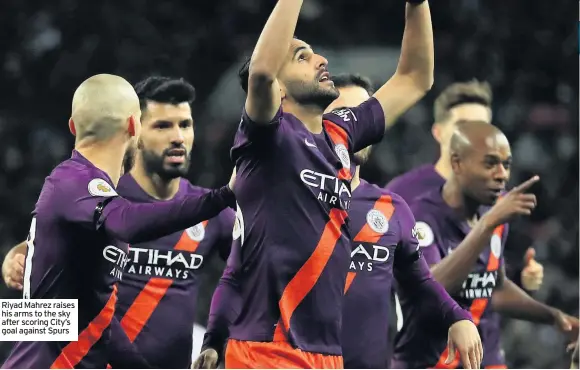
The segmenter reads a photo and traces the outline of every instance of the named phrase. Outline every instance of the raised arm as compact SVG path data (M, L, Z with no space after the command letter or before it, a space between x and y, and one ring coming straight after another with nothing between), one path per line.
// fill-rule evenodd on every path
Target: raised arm
M385 117L385 129L391 127L399 117L425 95L432 86L434 78L434 51L433 34L430 11L428 1L407 0L406 11L406 22L401 49L400 59L395 74L373 95L381 104Z
M279 0L262 31L252 55L249 67L248 88L245 106L246 113L253 122L257 123L266 124L272 121L281 104L281 96L277 78L278 74L284 63L293 38L302 3L302 0Z
M471 271L477 259L484 249L488 247L492 236L497 227L508 222L515 217L525 215L529 215L535 206L536 202L536 197L532 194L525 194L526 190L540 179L535 176L522 184L514 188L499 200L479 221L454 251L452 254L448 255L436 264L431 261L427 261L432 265L431 269L435 279L443 285L448 291L452 292L460 287L463 282Z

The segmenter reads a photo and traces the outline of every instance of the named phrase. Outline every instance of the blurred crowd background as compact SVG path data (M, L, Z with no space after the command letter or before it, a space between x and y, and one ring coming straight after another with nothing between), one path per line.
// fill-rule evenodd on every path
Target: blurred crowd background
M120 74L133 83L150 74L182 76L194 84L199 94L193 111L197 121L191 180L197 184L214 188L225 183L231 172L229 150L241 111L242 93L233 73L252 48L275 1L271 0L219 0L207 2L178 0L159 2L141 0L111 1L52 0L48 2L7 0L0 3L0 154L0 259L9 248L26 237L32 210L45 177L57 163L69 156L74 142L67 128L73 91L87 77L102 72ZM541 185L536 188L540 204L533 216L514 225L507 252L507 262L517 270L528 247L535 247L538 261L544 264L545 283L535 297L578 316L579 289L578 202L578 80L576 70L578 49L575 2L522 0L438 0L431 3L435 32L436 54L436 76L433 91L394 127L381 145L377 146L362 175L370 181L382 185L398 174L436 158L438 152L430 133L433 97L450 83L475 78L491 82L494 92L494 122L504 130L511 142L514 155L513 184L524 180L533 173L541 176ZM404 24L404 0L306 0L296 35L329 54L330 72L356 72L369 75L380 85L393 73ZM570 366L563 339L553 327L505 320L503 342L510 368L561 368ZM199 323L204 326L212 292L223 265L214 260L200 299ZM1 298L20 296L1 285ZM0 364L10 344L0 343ZM354 62L340 65L343 56L351 56Z

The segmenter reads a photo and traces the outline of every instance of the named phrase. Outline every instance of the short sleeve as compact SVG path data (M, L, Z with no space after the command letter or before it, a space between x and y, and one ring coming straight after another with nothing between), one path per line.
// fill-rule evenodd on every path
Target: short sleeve
M102 176L98 177L93 177L88 174L82 173L76 176L69 174L70 178L59 181L57 187L61 189L58 194L58 212L63 219L69 222L78 224L88 229L96 230L100 218L107 203L118 196L113 185Z
M409 259L413 255L419 250L419 242L417 238L415 227L415 219L407 203L398 195L393 195L393 202L395 206L397 221L398 219L401 235L401 240L396 253L397 256L401 256L405 260Z
M373 97L356 107L339 109L333 111L324 116L346 130L352 142L353 153L358 151L381 141L385 131L385 122L384 113L382 107L376 98Z
M233 146L231 150L231 157L233 162L236 163L237 159L249 151L262 151L273 142L275 136L280 126L282 118L282 109L281 105L276 114L270 123L266 124L259 124L250 119L244 107L241 120L236 133Z
M235 213L232 209L228 208L219 214L220 222L220 231L218 248L218 252L221 258L225 261L227 260L231 250L233 230L235 221Z
M419 203L416 203L411 206L411 210L415 218L416 222L414 226L414 233L418 243L418 245L428 265L433 265L439 263L446 254L443 248L443 246L439 245L437 235L437 224L435 221L435 217Z

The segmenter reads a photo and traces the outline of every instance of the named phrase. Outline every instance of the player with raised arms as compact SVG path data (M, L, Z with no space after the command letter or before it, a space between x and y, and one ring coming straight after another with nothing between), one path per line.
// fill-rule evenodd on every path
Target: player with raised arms
M70 342L17 342L2 367L6 368L104 368L109 360L111 329L117 298L117 284L128 261L128 245L148 241L179 231L215 216L236 200L228 186L202 194L194 192L167 202L135 203L119 196L116 191L124 160L131 162L141 129L139 99L132 86L120 77L112 75L96 75L83 82L74 93L70 128L75 137L75 148L71 158L58 165L46 179L35 208L26 247L23 286L23 299L78 299L78 340Z
M342 367L341 328L343 293L350 261L350 235L347 212L351 195L350 182L355 169L353 153L379 141L388 127L429 90L433 81L433 38L429 7L426 1L407 2L407 17L400 61L394 76L366 102L357 107L324 114L325 109L339 96L328 71L328 60L314 52L307 43L293 37L302 4L301 0L279 0L264 27L249 62L241 72L241 82L247 93L245 107L231 153L238 172L236 180L237 222L240 226L241 247L235 265L240 286L241 312L231 328L225 359L226 368L338 368Z
M498 128L484 121L464 121L458 123L450 141L450 157L452 173L442 187L430 191L414 199L410 205L417 222L417 234L423 254L434 276L456 300L463 307L470 310L474 321L478 326L484 347L483 368L505 368L505 361L500 355L498 333L493 324L488 325L494 311L511 317L540 323L553 324L576 340L578 333L578 320L533 299L505 276L503 257L504 247L510 221L516 217L530 215L536 205L535 195L528 192L529 188L540 179L536 176L501 196L509 179L512 160L509 142ZM397 291L400 299L404 321L401 331L397 334L392 364L393 368L456 368L465 364L465 357L446 348L447 338L432 331L433 324L421 321L412 297L402 289ZM450 363L443 361L450 356L455 360Z
M241 312L231 327L225 359L227 368L268 367L342 367L341 332L342 301L350 259L350 232L347 213L351 195L350 182L356 166L352 154L379 141L387 127L393 124L397 117L419 99L431 85L433 73L433 44L429 10L427 2L407 3L407 20L400 62L395 75L366 102L357 107L324 114L324 110L339 96L330 79L326 59L314 53L306 43L293 37L301 2L280 0L275 8L262 33L247 68L242 69L241 80L248 94L232 153L238 172L235 194L238 200L237 222L240 226L238 260L232 262L240 285ZM468 325L463 338L465 347L476 360L479 340L474 327Z

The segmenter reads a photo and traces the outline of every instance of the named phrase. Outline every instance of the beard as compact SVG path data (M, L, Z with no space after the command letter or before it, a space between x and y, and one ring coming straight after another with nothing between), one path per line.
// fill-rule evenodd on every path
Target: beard
M135 163L136 146L132 143L128 146L128 147L124 155L123 162L123 171L122 175L129 172L133 167Z
M173 147L165 149L161 155L160 155L149 149L145 148L142 141L139 141L139 148L145 170L149 174L154 174L167 181L180 177L184 177L188 174L190 163L190 154L183 146L179 147ZM184 149L186 152L184 164L166 164L164 159L168 156L167 152L176 149Z
M325 110L331 103L339 97L339 91L333 87L326 88L321 86L320 82L316 80L307 82L295 80L285 82L288 95L294 100L301 105L308 106L313 106L321 110Z

